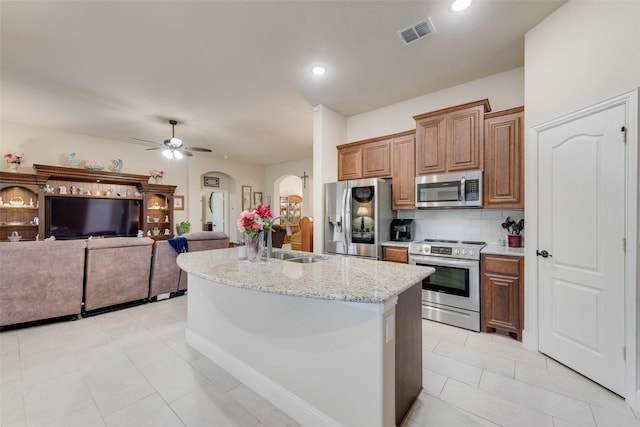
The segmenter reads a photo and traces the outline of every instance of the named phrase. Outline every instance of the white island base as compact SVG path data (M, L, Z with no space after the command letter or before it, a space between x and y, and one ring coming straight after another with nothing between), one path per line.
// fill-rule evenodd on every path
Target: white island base
M363 303L299 297L257 291L229 286L189 274L187 343L304 426L389 427L399 425L422 388L420 284L410 287L399 295L378 303Z

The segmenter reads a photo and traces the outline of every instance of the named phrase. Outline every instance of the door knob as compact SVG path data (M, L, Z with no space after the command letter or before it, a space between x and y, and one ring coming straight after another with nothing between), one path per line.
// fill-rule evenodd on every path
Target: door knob
M548 253L549 252L545 250L539 251L536 250L536 255L538 256L542 256L543 258L552 257L552 255Z

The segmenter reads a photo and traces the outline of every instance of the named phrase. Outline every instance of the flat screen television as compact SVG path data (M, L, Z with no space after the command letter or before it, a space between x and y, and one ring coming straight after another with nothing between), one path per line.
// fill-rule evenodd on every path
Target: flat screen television
M114 237L136 236L140 224L141 200L76 197L48 197L45 207L45 231L48 236L53 236L57 239L76 239L87 238L91 236Z

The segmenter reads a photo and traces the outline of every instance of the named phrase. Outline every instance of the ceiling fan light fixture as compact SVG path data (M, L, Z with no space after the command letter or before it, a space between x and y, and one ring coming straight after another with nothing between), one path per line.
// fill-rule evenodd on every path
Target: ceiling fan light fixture
M184 156L183 155L180 151L175 150L174 152L173 150L173 155L176 160L180 160L183 159Z
M174 137L172 137L169 142L169 143L172 147L179 148L181 147L183 143L181 139Z
M172 159L173 157L173 151L169 149L165 149L162 153L164 157L166 157L168 159Z

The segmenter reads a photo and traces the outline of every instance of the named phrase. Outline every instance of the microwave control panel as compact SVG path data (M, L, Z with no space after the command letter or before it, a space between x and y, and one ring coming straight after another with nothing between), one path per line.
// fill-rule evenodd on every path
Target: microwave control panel
M478 201L480 192L479 185L479 180L475 179L467 180L465 184L465 191L466 197L464 198L468 201Z

